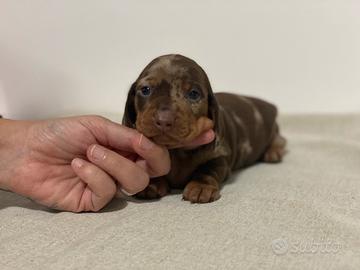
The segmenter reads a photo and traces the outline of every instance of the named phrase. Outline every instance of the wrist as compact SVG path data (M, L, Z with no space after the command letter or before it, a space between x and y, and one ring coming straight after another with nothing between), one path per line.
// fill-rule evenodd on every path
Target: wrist
M11 183L15 176L16 172L16 168L19 168L18 164L22 156L21 154L26 142L27 132L30 122L13 120L4 119L0 119L0 189L11 190Z

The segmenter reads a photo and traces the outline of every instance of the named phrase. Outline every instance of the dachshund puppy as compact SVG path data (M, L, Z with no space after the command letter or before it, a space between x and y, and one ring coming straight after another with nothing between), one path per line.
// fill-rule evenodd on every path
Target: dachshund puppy
M168 175L152 179L148 187L135 196L150 199L162 197L169 192L170 188L183 189L183 199L195 203L207 203L217 200L220 196L220 185L230 174L234 170L251 165L258 161L274 163L281 161L284 154L286 141L280 134L276 120L277 110L275 106L260 99L227 93L213 93L209 80L205 72L195 61L180 55L165 55L157 58L148 64L131 87L128 94L123 121L124 125L135 128L156 143L167 147L170 152L172 168ZM180 148L185 143L191 141L205 131L213 128L217 137L212 143L192 149Z

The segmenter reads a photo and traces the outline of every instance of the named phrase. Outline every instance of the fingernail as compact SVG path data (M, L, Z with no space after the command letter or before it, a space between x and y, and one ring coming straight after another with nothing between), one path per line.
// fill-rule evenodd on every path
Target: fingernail
M100 147L96 145L94 145L91 150L90 153L90 154L95 160L99 160L100 161L105 159L105 154L104 150Z
M142 149L146 150L150 150L154 145L154 143L153 143L148 139L143 136L143 134L141 134L140 137L139 141L139 145Z
M135 194L132 194L121 188L120 187L120 191L127 196L131 196Z
M72 161L73 166L77 168L81 168L84 164L84 161L82 159L76 158Z

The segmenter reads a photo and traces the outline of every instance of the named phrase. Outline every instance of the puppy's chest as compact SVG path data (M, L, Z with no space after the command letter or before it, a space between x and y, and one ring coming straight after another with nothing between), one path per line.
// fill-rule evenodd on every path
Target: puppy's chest
M197 155L180 151L170 152L171 160L171 169L169 173L166 177L169 184L171 188L184 188L186 184L190 181L191 174L205 161L202 157L197 154Z

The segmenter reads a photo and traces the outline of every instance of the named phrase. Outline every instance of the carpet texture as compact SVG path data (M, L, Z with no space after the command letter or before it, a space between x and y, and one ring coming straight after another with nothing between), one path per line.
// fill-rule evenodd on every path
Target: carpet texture
M289 151L283 163L277 165L259 164L236 173L223 187L220 200L210 204L198 205L182 201L179 191L158 201L144 202L135 200L127 201L119 199L113 200L102 212L78 214L51 211L15 194L0 191L0 269L191 269L360 269L360 115L344 116L310 116L284 116L280 120L283 133L287 138Z

